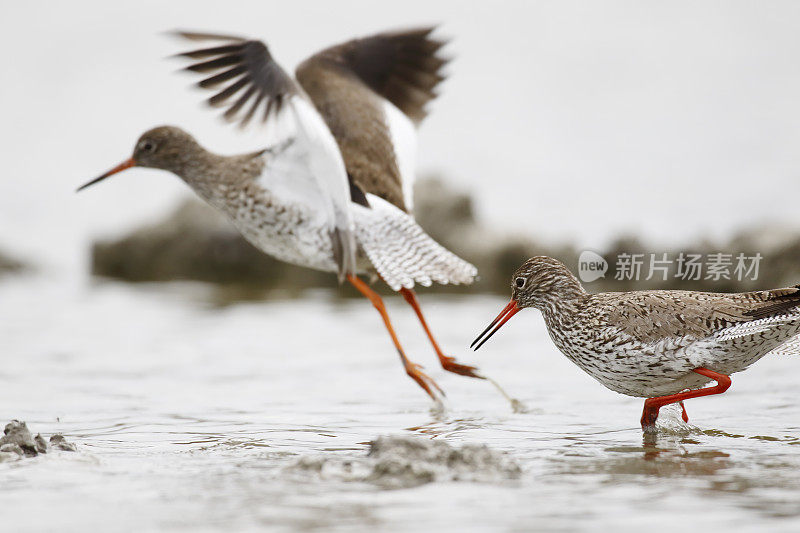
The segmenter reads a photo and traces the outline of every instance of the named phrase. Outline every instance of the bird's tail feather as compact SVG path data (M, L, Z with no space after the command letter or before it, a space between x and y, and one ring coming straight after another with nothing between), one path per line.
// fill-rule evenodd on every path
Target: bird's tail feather
M788 340L782 344L770 351L767 355L777 355L781 356L788 355L793 356L800 355L800 334L792 337Z
M447 250L425 233L412 217L389 203L373 195L368 195L370 208L354 205L356 224L356 234L358 241L381 278L394 290L414 287L415 283L428 287L434 282L442 284L471 284L477 276L476 267Z

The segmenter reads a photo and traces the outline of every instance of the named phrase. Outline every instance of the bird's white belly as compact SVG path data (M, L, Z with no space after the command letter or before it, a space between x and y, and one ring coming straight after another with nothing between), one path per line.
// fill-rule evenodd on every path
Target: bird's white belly
M337 270L332 251L331 238L325 234L323 229L307 224L292 224L286 221L270 221L255 214L242 214L232 221L246 239L257 248L263 252L280 260L301 266L319 270L333 272Z
M660 391L693 370L691 364L678 355L682 352L682 347L674 346L644 345L634 344L597 345L593 347L576 345L568 340L564 341L554 337L554 341L564 355L588 374L608 388L619 393L639 397L647 397L670 393ZM675 357L666 358L659 356L666 347L674 350Z
M277 207L273 204L258 202L249 202L240 206L227 203L223 209L234 225L245 238L259 250L277 259L296 265L327 272L337 272L338 269L333 252L332 240L328 230L314 214L311 208L300 204L285 204ZM359 274L371 273L371 265L361 249L357 253L357 266Z
M332 251L332 241L325 228L318 222L319 218L301 204L277 205L271 202L259 201L242 195L236 198L228 197L218 205L244 237L259 250L277 259L297 265L324 271L335 272L337 268Z

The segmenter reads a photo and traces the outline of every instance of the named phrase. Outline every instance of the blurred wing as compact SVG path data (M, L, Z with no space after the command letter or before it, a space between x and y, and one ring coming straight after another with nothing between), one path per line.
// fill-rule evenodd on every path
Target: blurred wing
M333 247L339 269L340 281L347 274L355 274L356 248L353 219L350 210L350 188L342 156L330 130L298 84L275 62L264 43L236 37L178 31L179 36L192 40L217 40L219 45L182 53L178 56L198 60L185 70L211 75L198 83L200 87L219 91L207 101L213 106L228 106L223 118L245 125L262 109L261 120L281 124L278 118L288 114L294 125L292 145L268 161L263 184L268 189L281 188L294 194L323 213L333 241Z
M263 103L263 110L260 119L264 122L281 110L288 97L299 92L296 83L273 59L266 45L260 41L248 40L237 37L189 32L176 32L182 38L198 41L218 41L217 46L193 50L177 55L197 61L184 70L211 75L196 84L203 89L220 90L207 100L210 105L219 107L228 106L223 117L230 121L238 121L242 127L247 125ZM248 102L250 106L242 116L241 112Z
M325 120L338 143L349 175L356 186L366 193L375 195L406 211L411 210L416 152L416 134L415 127L427 114L426 105L437 96L435 90L444 77L440 70L448 61L436 55L445 42L431 38L433 27L401 31L389 32L350 41L325 49L306 60L297 69L297 78Z
M427 116L426 105L437 96L435 89L444 78L441 69L449 61L436 54L447 42L430 37L436 27L426 27L407 30L387 32L349 41L326 49L314 55L309 61L330 60L346 68L373 91L391 103L417 124Z

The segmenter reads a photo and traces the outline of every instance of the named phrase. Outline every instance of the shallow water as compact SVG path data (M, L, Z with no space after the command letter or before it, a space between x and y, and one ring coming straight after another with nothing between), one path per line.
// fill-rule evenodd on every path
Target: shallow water
M674 411L665 412L666 426L655 438L645 440L638 425L642 401L613 394L580 372L551 346L538 313L531 310L514 319L477 354L467 353L466 345L505 304L500 298L421 297L431 323L446 348L465 362L475 363L527 405L529 412L515 414L489 384L441 372L412 314L398 298L387 302L411 358L423 364L449 395L444 409L432 409L429 401L403 373L376 314L366 301L338 301L326 293L310 293L303 299L221 305L213 291L198 285L126 285L107 283L79 286L43 275L0 281L0 421L22 418L35 434L61 432L78 445L79 453L59 452L0 465L0 500L5 530L247 530L267 526L274 530L399 531L421 528L434 531L674 530L678 528L749 531L797 531L800 527L800 416L800 360L775 356L734 377L731 389L720 397L688 401L691 426L682 425ZM369 442L381 435L410 435L452 444L483 443L520 465L521 476L473 481L440 480L395 490L363 479L296 467L303 460L365 461Z

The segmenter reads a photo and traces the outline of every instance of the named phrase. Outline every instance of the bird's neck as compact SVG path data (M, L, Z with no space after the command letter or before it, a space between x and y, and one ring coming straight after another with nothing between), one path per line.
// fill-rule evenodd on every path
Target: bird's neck
M541 307L542 312L548 327L557 327L575 322L578 316L585 307L589 298L589 294L584 289L578 281L573 277L568 282L561 285L544 303Z
M247 154L232 156L224 156L212 153L198 146L193 152L192 157L186 159L175 172L202 197L211 203L215 203L229 196L232 192L240 190L248 186L260 175L264 164L263 159L255 154Z

